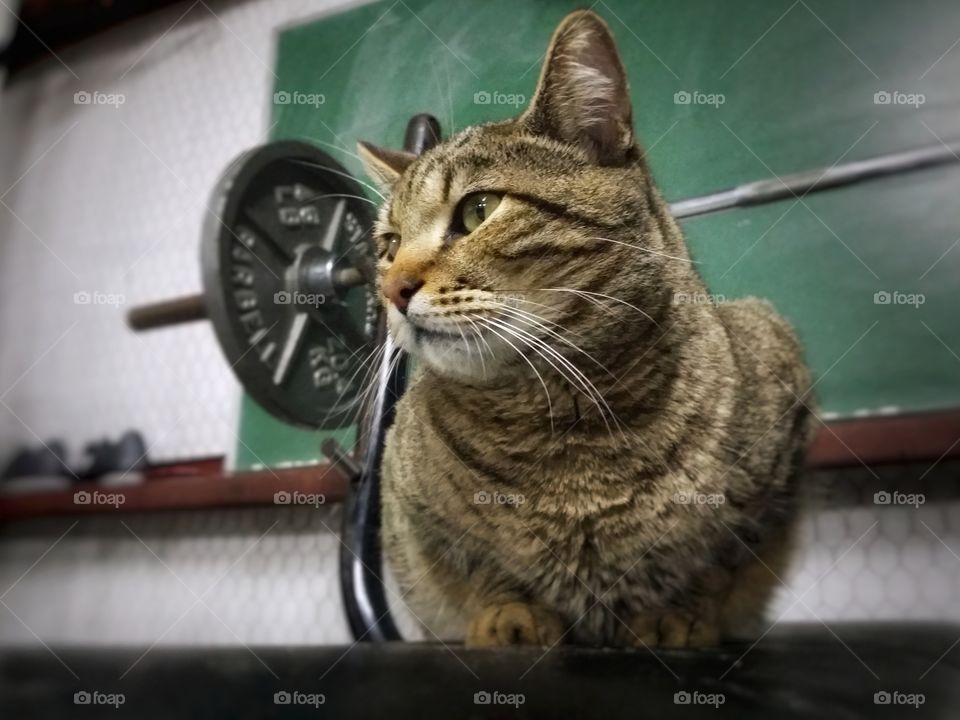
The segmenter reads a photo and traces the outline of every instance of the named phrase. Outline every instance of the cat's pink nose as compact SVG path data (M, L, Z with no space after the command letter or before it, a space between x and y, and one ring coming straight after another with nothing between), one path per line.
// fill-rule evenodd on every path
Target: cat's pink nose
M424 281L420 278L402 273L392 275L385 280L384 290L384 294L402 314L406 314L410 301L419 289L424 285Z

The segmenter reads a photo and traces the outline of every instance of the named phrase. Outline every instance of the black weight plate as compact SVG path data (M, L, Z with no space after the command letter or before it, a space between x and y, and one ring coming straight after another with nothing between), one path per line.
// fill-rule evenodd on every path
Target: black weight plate
M221 177L213 193L201 245L203 284L208 311L224 355L246 391L265 409L282 420L309 428L339 428L353 420L365 370L361 366L372 348L378 305L369 284L336 291L316 282L316 277L330 278L330 271L354 267L370 272L372 253L370 234L374 218L373 205L366 200L361 187L338 162L310 144L282 140L255 148L238 157ZM310 273L311 284L305 284L303 268L308 259L322 271Z

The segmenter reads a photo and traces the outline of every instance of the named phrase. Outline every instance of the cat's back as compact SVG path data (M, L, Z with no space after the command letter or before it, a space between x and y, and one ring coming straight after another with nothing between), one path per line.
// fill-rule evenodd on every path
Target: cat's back
M804 398L810 389L810 375L803 358L803 353L794 328L768 301L752 297L717 305L718 317L728 335L735 362L743 377L746 391L772 399L792 394L795 399ZM751 386L751 380L763 380L763 382Z

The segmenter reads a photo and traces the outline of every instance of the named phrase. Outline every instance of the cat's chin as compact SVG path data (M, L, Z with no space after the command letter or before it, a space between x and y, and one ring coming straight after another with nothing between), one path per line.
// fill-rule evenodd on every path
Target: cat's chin
M428 366L438 374L452 379L475 382L492 380L495 376L496 364L489 354L481 361L478 349L466 345L461 337L457 337L435 333L415 332L412 346L403 346L417 361Z
M500 363L490 354L489 348L467 341L464 335L429 330L415 326L408 321L397 318L389 318L390 331L398 347L413 357L417 363L425 364L440 375L461 381L478 382L488 382L497 378ZM481 348L488 351L481 358Z
M470 358L458 350L451 352L441 347L436 347L432 344L426 344L415 355L418 361L427 365L439 375L455 380L470 382L485 382L493 379L492 368L481 366L474 352L474 357Z

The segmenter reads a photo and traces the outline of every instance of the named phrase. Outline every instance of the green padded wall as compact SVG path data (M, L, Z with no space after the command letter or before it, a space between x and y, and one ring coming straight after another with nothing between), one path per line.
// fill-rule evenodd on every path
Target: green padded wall
M660 184L669 200L715 191L742 182L960 137L960 47L955 46L960 4L946 0L802 0L745 0L734 4L705 0L610 0L594 5L615 32L630 75L637 131ZM769 298L798 328L817 378L821 406L833 416L919 410L960 405L960 324L956 316L960 294L959 168L924 171L747 210L732 210L683 222L693 253L713 293L729 298L753 294ZM272 104L273 137L316 141L360 177L364 175L352 152L357 138L399 147L407 118L418 112L432 112L447 131L516 114L518 100L531 97L549 36L561 16L585 3L532 0L442 1L410 0L369 4L283 32L278 45L276 90L324 96L322 104ZM317 434L284 429L259 411L243 413L237 464L310 460L317 456ZM876 292L923 293L921 306L874 304ZM913 104L876 104L877 92L924 95ZM714 104L675 103L676 93L715 95Z

